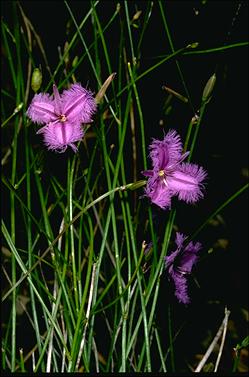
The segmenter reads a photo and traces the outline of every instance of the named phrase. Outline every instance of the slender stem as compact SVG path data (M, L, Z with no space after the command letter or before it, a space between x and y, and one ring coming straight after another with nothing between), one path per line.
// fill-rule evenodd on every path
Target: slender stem
M130 183L125 185L117 187L107 192L100 196L85 207L72 219L72 221L67 224L65 224L64 228L50 244L40 257L37 258L37 260L32 267L28 270L24 274L9 290L2 298L2 302L10 295L17 286L30 275L30 273L44 258L57 242L72 224L80 217L92 207L107 197L114 193L118 191L123 191L129 188L134 184Z
M78 294L77 283L77 275L76 266L75 253L75 249L74 244L75 246L74 237L74 230L73 223L70 227L70 237L71 245L70 243L72 265L73 275L73 288L75 303L77 313L79 310ZM75 157L71 165L70 158L68 161L68 196L69 218L69 222L71 222L73 217L73 183L74 179L75 161Z
M227 329L228 323L228 319L230 312L225 307L225 314L224 325L222 337L221 343L218 356L216 362L214 370L214 373L217 372L220 361L224 346L225 340Z
M144 123L142 110L138 93L137 88L135 83L135 79L132 71L130 62L127 63L128 67L128 70L130 75L133 88L137 105L139 115L140 123L141 140L142 144L142 148L143 164L145 171L147 168L147 164L146 151L145 140Z
M168 39L172 53L175 53L175 50L172 38L171 37L170 31L167 23L163 7L162 2L163 1L159 0L159 5L163 22ZM177 69L183 85L184 89L190 105L194 114L195 114L195 112L189 92L186 84L184 78L180 65L180 64L177 59L175 62L176 62ZM165 1L164 4L165 6Z
M197 139L197 138L199 131L201 122L205 112L206 107L206 103L204 102L201 107L200 112L200 114L196 123L192 123L196 125L195 126L194 133L191 145L190 150L188 157L188 161L190 161L192 156L193 152ZM192 124L191 125L192 127Z
M131 51L132 61L135 66L136 63L134 49L132 37L130 25L130 20L128 7L127 0L125 0L124 3L125 8L126 22L127 27L128 31L130 45Z
M227 322L230 314L230 311L225 308L225 315L223 320L212 342L211 343L202 359L196 368L194 372L198 373L199 372L200 372L207 361L214 348L219 340L219 339L221 336L225 326L227 326ZM218 358L217 360L219 361Z
M158 349L160 358L161 366L164 373L168 372L167 371L167 369L164 361L162 349L160 338L160 336L159 336L157 328L155 328L155 335Z
M76 370L78 370L79 365L81 357L83 350L86 337L86 332L88 325L89 318L91 306L92 304L93 293L95 277L96 269L96 263L93 264L93 265L91 282L90 287L88 302L87 313L86 311L85 322L86 320L85 325L82 340L80 345L80 349L79 351L77 360L76 365Z

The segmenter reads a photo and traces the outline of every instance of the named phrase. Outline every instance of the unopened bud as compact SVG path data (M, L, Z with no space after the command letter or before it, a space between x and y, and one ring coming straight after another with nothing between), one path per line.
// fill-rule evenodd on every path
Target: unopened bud
M42 81L42 74L39 68L35 68L32 75L31 82L31 87L35 93L36 92L40 89L40 88Z
M209 79L207 82L203 91L202 98L202 102L206 102L206 103L212 98L210 98L216 81L216 77L215 72Z
M116 73L112 73L106 80L95 97L95 101L97 104L101 101L104 96L107 89L116 75Z
M69 51L68 53L69 49L69 45L67 41L66 40L64 47L64 53L65 55L64 60L66 67L69 63Z
M162 86L162 89L167 91L169 93L173 95L182 101L186 103L188 103L188 98L185 97L179 93L170 88L166 86Z
M138 18L139 20L139 18L142 13L141 9L140 11L139 9L134 15L132 21L136 21Z
M73 60L72 65L73 68L76 67L76 66L78 62L78 56L75 56Z
M188 45L187 44L187 48L191 48L194 49L198 47L199 46L199 42L194 42L192 43Z
M145 180L141 180L136 182L135 182L127 185L126 188L130 190L135 190L145 185L148 182Z

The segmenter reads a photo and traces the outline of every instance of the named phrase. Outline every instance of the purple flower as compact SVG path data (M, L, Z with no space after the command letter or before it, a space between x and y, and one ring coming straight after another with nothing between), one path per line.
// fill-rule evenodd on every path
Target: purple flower
M189 163L184 163L183 160L188 156L189 152L183 153L182 152L183 147L179 136L175 130L170 130L166 135L162 141L154 139L153 140L150 146L150 157L152 161L153 170L147 170L141 173L149 178L145 190L145 195L150 198L153 203L164 209L171 207L171 197L178 195L179 200L183 200L188 203L194 203L204 196L202 192L203 186L202 182L207 175L204 169L195 164Z
M188 293L187 284L187 277L191 272L193 267L199 258L197 254L202 247L201 243L198 242L194 244L193 242L188 243L187 246L183 247L183 244L187 237L177 231L175 242L178 248L168 256L165 257L165 265L169 275L170 279L174 282L175 288L175 295L180 303L189 304L190 300Z
M92 120L92 116L96 109L96 105L95 100L91 92L84 88L78 83L72 85L69 90L64 90L61 96L59 93L57 87L53 84L53 98L46 93L35 94L35 95L27 111L27 115L33 122L37 122L39 124L46 124L37 133L42 133L44 136L44 141L48 148L49 149L61 152L65 152L65 151L69 145L75 153L77 149L74 143L80 140L84 135L84 131L81 126L82 123L90 123Z

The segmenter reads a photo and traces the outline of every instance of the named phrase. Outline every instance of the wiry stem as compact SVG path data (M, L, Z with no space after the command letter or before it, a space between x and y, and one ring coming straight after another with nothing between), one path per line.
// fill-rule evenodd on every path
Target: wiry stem
M96 269L96 264L97 263L93 264L92 277L91 282L89 295L88 304L85 320L86 322L82 339L80 346L80 348L76 364L76 368L74 369L78 370L79 365L80 361L84 346L86 335L86 330L87 330L90 313L91 306L92 302L94 285Z
M221 343L219 353L216 362L214 372L218 372L217 371L220 361L221 357L224 346L225 339L227 330L228 322L228 318L230 313L225 306L225 317L223 323L224 321L224 326L223 331Z
M222 330L226 330L229 314L230 316L230 311L225 308L225 315L221 325L218 331L209 347L206 352L204 356L198 365L194 372L200 372L207 361L209 357L217 343L222 334ZM221 355L222 350L224 345L224 342L222 338L222 343L220 348L220 352L217 359L216 366L215 365L216 370L215 371L217 370ZM224 334L223 332L223 337L225 341L225 339Z
M47 362L46 371L48 373L50 373L51 369L52 352L53 348L54 329L54 327L51 332L48 350ZM53 295L54 301L52 305L52 312L54 312L55 308L55 304L58 292L58 282L56 276L55 278L54 284ZM62 239L61 237L58 241L58 250L61 251ZM63 218L60 225L59 232L59 234L62 230L64 226L64 218Z

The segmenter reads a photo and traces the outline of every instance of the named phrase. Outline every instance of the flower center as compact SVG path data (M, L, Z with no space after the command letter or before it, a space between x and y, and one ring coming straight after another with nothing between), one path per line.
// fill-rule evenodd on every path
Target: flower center
M162 180L165 185L165 186L169 186L168 185L166 178L166 174L164 170L160 170L158 173L158 176L161 177Z
M59 120L63 123L67 121L67 119L65 115L63 114L62 113L59 117Z

